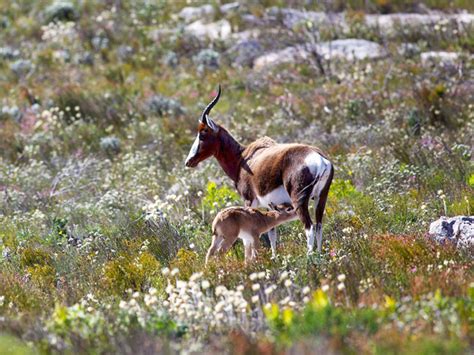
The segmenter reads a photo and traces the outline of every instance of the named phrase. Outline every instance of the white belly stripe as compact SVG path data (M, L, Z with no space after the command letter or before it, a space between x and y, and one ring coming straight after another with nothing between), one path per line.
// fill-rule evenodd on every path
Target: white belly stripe
M279 187L273 190L267 194L263 196L257 196L258 201L258 205L262 207L268 207L271 201L273 204L291 203L291 200L289 195L283 185L280 185Z

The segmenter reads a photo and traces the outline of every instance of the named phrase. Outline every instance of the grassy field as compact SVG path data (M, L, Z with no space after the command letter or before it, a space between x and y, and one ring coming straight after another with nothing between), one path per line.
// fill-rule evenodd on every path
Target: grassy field
M0 353L26 354L47 353L278 353L457 354L472 353L474 345L474 283L472 250L458 250L451 244L439 245L428 236L429 224L442 216L472 215L474 210L474 171L472 162L474 122L474 29L444 19L417 29L398 27L389 35L364 24L366 14L419 11L419 1L358 1L306 4L296 1L242 1L238 9L224 13L214 1L209 21L227 20L233 32L258 31L257 54L314 41L357 38L378 42L386 52L385 58L352 62L322 58L258 69L252 68L253 50L235 52L236 39L209 39L183 31L184 23L177 15L184 6L197 6L205 2L157 1L81 1L51 5L50 1L0 0ZM194 139L199 115L221 84L224 93L211 115L244 145L266 135L280 142L301 142L321 147L335 164L335 174L324 218L322 254L307 255L303 225L297 221L279 227L278 257L272 261L270 249L262 248L255 264L245 267L242 245L238 242L228 254L204 266L205 253L211 242L211 220L224 206L243 205L232 184L213 158L193 169L185 168L184 161ZM315 11L345 11L348 28L317 27L306 21L289 28L277 19L265 22L270 6L288 6ZM472 1L429 0L422 7L452 14L473 9ZM422 64L420 53L432 51L459 52L459 57L454 64Z

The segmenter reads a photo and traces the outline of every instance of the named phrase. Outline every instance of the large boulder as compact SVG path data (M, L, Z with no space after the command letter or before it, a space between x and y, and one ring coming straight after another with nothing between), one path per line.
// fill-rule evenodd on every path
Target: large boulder
M211 20L216 13L216 7L210 4L206 4L201 6L195 7L190 7L192 6L185 7L178 13L178 17L185 22L189 23L196 20L205 18ZM220 6L219 10L221 14L225 15L230 13L239 9L240 5L239 2L232 2Z
M455 217L443 217L431 223L429 231L429 235L438 242L443 243L453 243L458 249L467 250L470 254L474 256L474 216L457 216Z
M365 22L367 26L377 29L382 35L389 35L393 34L400 29L418 30L424 28L434 28L435 26L440 24L445 25L449 23L456 24L461 29L468 28L474 24L474 14L463 13L457 14L443 14L439 13L427 14L403 13L395 13L397 14L376 15L365 15Z
M178 17L183 20L183 21L188 23L194 21L198 19L202 19L203 17L207 18L211 18L215 14L215 10L213 6L211 4L207 4L197 7L185 7L178 13Z
M44 10L43 16L47 24L48 23L54 21L75 21L79 19L79 14L76 8L72 2L66 1L58 1L53 3Z
M342 39L331 41L318 43L313 49L325 60L335 60L333 59L352 61L357 60L382 58L386 56L386 52L384 48L377 43L361 39ZM300 45L300 46L288 47L279 51L267 53L257 58L254 63L255 69L261 69L285 63L289 63L300 62L308 59L311 55L311 46Z
M281 22L286 27L290 29L293 28L297 25L310 22L317 27L338 27L344 30L348 28L344 13L330 13L298 10L298 9L272 7L267 10L266 15L266 19L270 22Z
M445 25L449 23L456 25L461 31L469 29L474 23L474 14L469 13L447 14L435 12L425 14L413 13L377 14L368 14L364 16L364 22L367 27L375 29L382 35L392 35L401 29L406 29L414 31L433 28L437 25ZM279 22L289 29L293 28L297 25L310 22L315 26L319 28L335 28L347 33L351 25L351 21L345 13L331 13L296 10L298 9L272 7L267 10L265 14L265 19L269 22Z
M440 51L432 51L428 52L424 52L420 54L421 63L423 67L431 67L440 65L447 67L455 67L460 64L462 56L461 53L454 52Z
M231 47L227 52L228 56L231 58L233 65L242 67L245 66L252 66L255 58L262 54L263 50L262 46L258 40L252 39L240 41Z
M185 27L185 31L199 38L207 37L212 40L222 39L221 40L227 39L231 35L232 31L231 25L229 21L224 19L219 21L210 23L206 23L202 20L198 20L192 23Z

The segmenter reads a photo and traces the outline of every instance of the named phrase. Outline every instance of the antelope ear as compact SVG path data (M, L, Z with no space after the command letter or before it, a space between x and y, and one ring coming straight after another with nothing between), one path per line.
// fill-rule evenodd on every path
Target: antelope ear
M219 131L218 130L218 127L216 123L208 116L206 114L205 119L206 117L206 122L207 126L213 130L215 132Z

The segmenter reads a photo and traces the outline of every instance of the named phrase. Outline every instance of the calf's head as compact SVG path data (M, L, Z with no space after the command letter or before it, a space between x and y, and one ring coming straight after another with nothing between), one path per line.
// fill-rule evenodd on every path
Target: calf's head
M218 136L220 127L208 116L211 110L218 101L221 93L221 87L219 85L217 94L204 110L199 121L197 135L185 161L185 165L188 167L195 167L202 161L208 158L216 153L219 147L219 141Z

